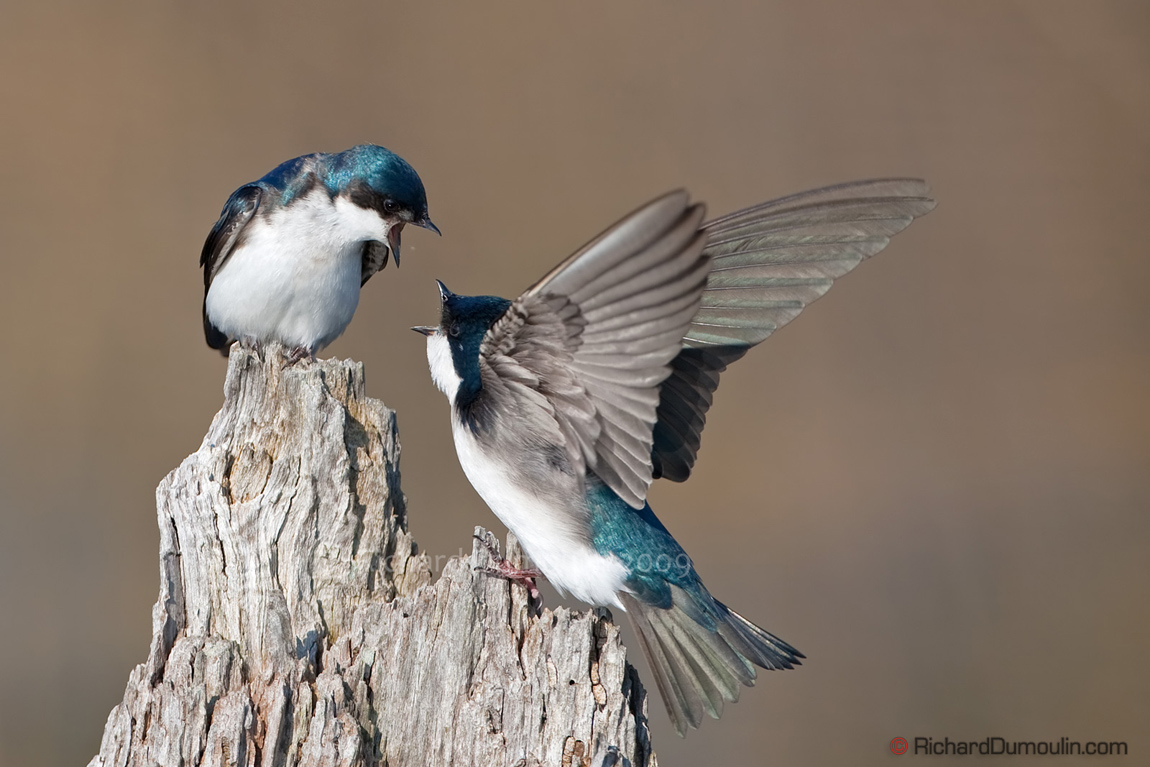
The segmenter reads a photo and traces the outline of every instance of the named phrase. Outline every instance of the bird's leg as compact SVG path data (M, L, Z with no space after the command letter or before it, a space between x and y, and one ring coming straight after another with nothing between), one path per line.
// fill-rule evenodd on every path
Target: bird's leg
M257 339L242 336L236 338L231 344L237 345L241 348L249 351L253 353L259 358L261 362L264 361L264 345Z
M530 568L520 568L510 563L486 537L478 535L472 536L485 546L496 566L480 567L476 565L476 570L520 584L528 590L529 598L541 607L543 600L535 582L536 578L542 577L541 570Z

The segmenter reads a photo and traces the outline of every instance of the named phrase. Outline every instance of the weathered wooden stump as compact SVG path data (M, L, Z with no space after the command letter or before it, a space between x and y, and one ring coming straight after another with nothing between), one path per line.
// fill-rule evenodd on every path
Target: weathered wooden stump
M351 361L306 362L285 369L274 352L266 360L238 346L231 351L223 404L200 448L162 481L157 490L161 580L148 659L130 675L123 701L110 713L100 750L90 766L163 765L527 765L656 764L648 738L645 694L607 611L535 610L522 589L475 571L491 559L478 540L469 559L452 558L437 581L407 531L395 414L365 394L363 367ZM520 557L513 539L508 554Z

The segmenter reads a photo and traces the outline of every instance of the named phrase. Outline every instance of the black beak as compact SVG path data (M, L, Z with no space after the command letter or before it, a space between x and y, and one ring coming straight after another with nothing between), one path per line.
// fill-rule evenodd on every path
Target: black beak
M389 229L387 235L387 244L394 258L397 269L400 264L400 237L403 227L403 223L395 223Z
M438 328L430 326L416 326L411 328L412 330L425 336L431 336L437 332Z
M438 286L440 291L441 297L441 301L446 301L455 295L446 287L446 286L442 281L436 280Z
M430 220L429 216L425 213L421 219L411 222L416 226L432 231L441 236L441 232L437 226Z

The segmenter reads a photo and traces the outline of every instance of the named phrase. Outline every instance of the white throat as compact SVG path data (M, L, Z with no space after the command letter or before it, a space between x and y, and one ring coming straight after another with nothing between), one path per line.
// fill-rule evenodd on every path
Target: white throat
M447 337L442 331L438 330L427 338L427 354L430 372L435 385L444 393L453 404L460 385L462 381L455 369L450 347Z

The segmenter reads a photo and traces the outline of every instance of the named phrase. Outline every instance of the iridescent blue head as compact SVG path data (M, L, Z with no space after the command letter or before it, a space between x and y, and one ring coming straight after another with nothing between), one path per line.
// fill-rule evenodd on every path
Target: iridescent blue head
M344 195L361 207L377 211L382 216L397 216L405 223L410 223L440 233L429 217L426 194L422 181L412 166L399 156L383 147L368 144L358 146L331 156L324 183L333 195Z
M429 337L428 352L432 375L439 387L457 405L462 406L471 402L482 388L479 365L480 347L487 332L507 311L513 302L496 296L463 296L454 294L441 282L437 281L441 299L441 321L439 327L421 326L412 329Z

